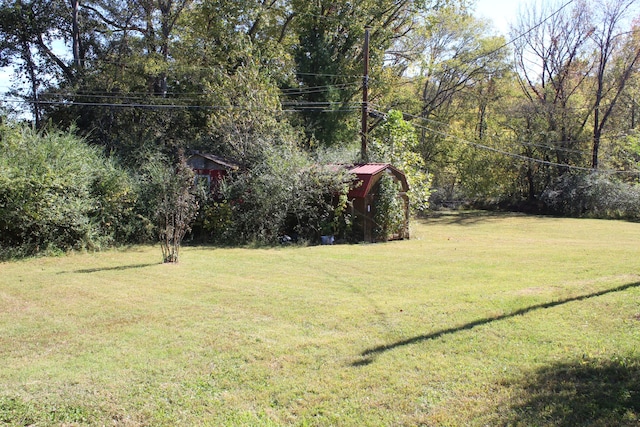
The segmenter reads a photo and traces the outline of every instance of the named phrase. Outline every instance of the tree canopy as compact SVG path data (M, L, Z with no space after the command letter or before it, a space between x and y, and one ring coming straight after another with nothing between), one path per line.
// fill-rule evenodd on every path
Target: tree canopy
M638 116L640 48L637 4L633 0L545 2L523 9L506 38L470 13L473 4L463 0L219 0L203 2L192 0L0 0L0 65L13 66L20 81L3 107L19 96L26 116L37 130L53 129L72 133L113 160L135 178L156 158L177 158L177 152L205 151L235 159L245 170L277 176L284 170L294 177L317 159L330 157L334 163L358 162L363 86L369 89L369 102L365 109L371 160L395 162L406 170L415 192L410 196L416 212L432 207L464 204L557 211L562 194L577 188L578 194L594 198L595 188L621 188L633 195L638 176ZM276 183L256 174L229 187ZM368 81L364 81L364 35L370 29ZM324 186L339 186L343 178L330 179L316 170ZM607 209L608 215L633 216L633 208ZM293 215L303 207L290 206L283 215ZM307 189L313 184L304 177L297 185ZM267 235L279 232L269 224ZM278 159L287 164L278 169Z

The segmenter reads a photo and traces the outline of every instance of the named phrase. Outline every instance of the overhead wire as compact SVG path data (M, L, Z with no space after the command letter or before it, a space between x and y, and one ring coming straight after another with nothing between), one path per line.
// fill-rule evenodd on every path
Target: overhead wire
M584 154L588 153L584 150L580 150L563 147L564 144L568 143L579 144L588 142L583 140L584 141L550 141L546 144L542 144L522 141L518 143L521 145L529 146L570 153L580 154ZM403 112L402 115L429 122L448 127L450 125L446 123L432 119Z
M466 62L472 63L485 58L491 56L515 43L515 42L531 33L547 22L562 11L564 9L576 1L577 0L569 0L566 2L540 22L523 32L510 39L496 48L488 52L483 53L471 58ZM423 76L417 76L409 80L418 80L425 77ZM526 57L525 60L532 61ZM402 81L401 84L405 84Z
M560 163L532 157L507 151L502 149L471 141L456 135L424 125L413 123L414 128L423 129L436 134L443 136L447 138L451 138L466 145L479 149L492 152L509 157L523 161L572 170L585 171L609 174L621 174L640 175L640 171L616 170L593 169L593 168ZM429 121L447 126L449 124L407 113L400 112L405 116L429 122Z
M70 100L57 100L37 99L39 100L4 97L0 97L0 101L8 103L31 105L33 104L55 106L69 107L76 106L95 107L118 108L132 108L164 110L176 110L180 109L187 110L226 110L272 112L276 113L281 112L297 112L311 110L323 112L350 112L359 110L362 103L356 102L284 102L279 105L286 108L278 108L268 109L263 106L257 107L253 106L231 105L217 105L161 103L141 103L129 102L125 103L105 102L86 102Z
M594 171L602 173L615 174L640 174L640 171L612 170L605 170L599 169L595 170L591 168L559 163L527 156L519 154L471 141L452 134L431 128L427 126L413 123L413 126L449 138L453 138L467 145L480 149L497 153L506 156L524 161L530 162L568 169L584 171ZM494 49L473 58L468 62L474 62L485 57L490 56L509 46L532 32L547 22L577 0L569 0L544 19L532 27ZM554 145L535 144L530 142L522 142L521 145L544 148L571 153L581 154L585 154L585 150L576 150ZM448 127L449 124L402 112L404 116L412 117L421 120L434 122ZM563 142L554 142L550 143L561 145ZM419 79L423 76L418 76L414 79Z
M0 98L1 101L11 103L37 103L43 105L108 107L119 108L172 109L237 110L251 111L251 108L230 105L170 104L130 102L137 99L148 99L148 94L141 93L123 94L103 94L97 93L67 93L49 94L69 98L96 98L109 100L126 99L128 103L102 102L80 102L76 100L52 100L42 99L37 101L13 98ZM454 138L467 145L524 161L565 168L591 172L590 168L558 163L530 157L471 141L424 125L414 124L414 126L449 138ZM361 103L357 102L344 103L320 102L285 102L281 103L282 109L271 111L290 112L298 112L306 110L321 110L325 112L358 111L361 107ZM282 95L290 97L315 93L321 93L333 90L359 86L361 82L352 82L336 85L328 85L281 89ZM514 43L541 26L575 1L569 0L539 23L496 48L473 58L470 63L492 55ZM312 73L296 72L295 74L301 76L361 78L363 76L323 73ZM569 149L562 147L523 142L522 145L531 146L581 154L585 151ZM449 126L448 124L409 114L404 114L422 120ZM181 97L167 99L172 100L198 102L199 98L187 98ZM167 93L171 95L183 95L199 96L207 94L203 93ZM599 172L616 173L631 173L628 171L603 171ZM189 67L189 68L206 70L211 67ZM122 63L113 61L113 63L127 66ZM261 107L259 111L269 111Z

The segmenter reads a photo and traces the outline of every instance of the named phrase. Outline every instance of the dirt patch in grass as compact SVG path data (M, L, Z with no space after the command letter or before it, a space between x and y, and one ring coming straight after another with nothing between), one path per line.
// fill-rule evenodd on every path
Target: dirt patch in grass
M516 291L513 292L514 295L539 295L548 294L549 292L549 288L547 287L527 287L529 288L520 289Z

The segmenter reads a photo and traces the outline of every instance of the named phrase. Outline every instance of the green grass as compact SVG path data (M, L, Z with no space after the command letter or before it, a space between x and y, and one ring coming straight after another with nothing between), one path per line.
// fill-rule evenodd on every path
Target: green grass
M162 265L159 247L138 247L127 250L0 263L0 425L115 425L119 426L228 425L372 426L401 425L465 426L470 425L637 426L640 416L640 223L474 213L445 215L414 223L412 240L381 244L253 249L184 247L179 265Z

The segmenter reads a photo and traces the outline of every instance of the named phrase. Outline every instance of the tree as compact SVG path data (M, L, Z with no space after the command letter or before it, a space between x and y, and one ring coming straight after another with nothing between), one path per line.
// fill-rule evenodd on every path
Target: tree
M524 99L523 103L514 111L522 120L516 132L522 144L522 152L524 156L541 160L543 162L530 162L524 171L529 182L529 199L533 200L555 177L564 173L572 166L584 167L586 159L583 154L585 146L585 128L589 114L589 102L585 95L588 91L592 62L588 61L589 38L593 30L590 12L584 2L578 2L570 9L568 4L554 11L547 8L537 9L532 7L523 11L511 33L521 35L514 44L517 75Z
M19 74L25 77L29 92L25 97L29 102L37 129L41 127L43 116L49 101L43 96L43 92L50 90L62 82L74 83L80 77L85 66L86 55L95 47L95 40L87 29L96 25L83 11L78 0L55 1L51 0L3 0L0 4L0 56L2 64L13 64ZM64 53L57 47L62 43L67 43L72 46L72 62L66 61ZM15 90L14 95L21 95L20 90Z
M599 151L604 130L627 85L633 74L637 71L640 60L639 30L636 24L630 32L621 32L619 27L630 9L635 2L631 0L612 0L607 2L597 3L599 24L593 31L592 36L596 49L595 67L596 71L596 85L593 104L593 123L592 154L591 167L596 170L599 166Z
M418 17L418 11L428 10L427 2L407 0L367 0L356 2L344 0L321 0L310 2L306 0L291 1L293 13L298 17L292 23L297 39L294 56L296 62L297 92L294 105L299 109L309 145L316 141L323 145L349 144L355 141L359 127L356 119L361 108L360 102L356 97L362 91L363 59L364 28L371 27L369 49L371 69L369 74L373 83L381 73L386 52L391 50L395 43L413 28Z
M375 162L382 162L391 163L405 174L410 189L408 194L411 208L416 213L424 213L428 208L428 202L430 194L430 176L427 171L424 160L420 154L418 137L415 129L409 122L405 121L400 111L391 109L386 116L385 122L374 131L371 146L371 160Z
M187 164L184 157L181 153L176 164L172 165L163 160L159 160L148 165L147 169L149 176L149 184L155 197L156 225L164 263L177 263L179 259L179 253L182 241L186 234L190 231L192 223L196 216L198 207L194 191L194 174Z
M419 130L419 151L433 177L433 187L439 190L441 197L449 197L457 186L461 170L473 159L465 155L465 147L457 139L474 140L483 138L492 108L499 98L496 84L503 79L508 67L503 39L490 34L488 24L471 16L455 5L437 10L429 19L408 37L412 50L419 52L413 66L420 72L414 79L415 96L420 102L415 114L414 122ZM470 127L474 132L467 131Z

